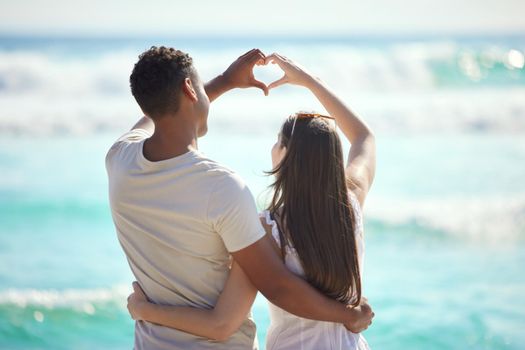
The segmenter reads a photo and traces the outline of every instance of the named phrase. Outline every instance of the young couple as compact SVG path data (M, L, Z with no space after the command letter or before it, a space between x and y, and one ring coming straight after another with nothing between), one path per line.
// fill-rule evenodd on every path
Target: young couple
M128 308L135 321L135 349L257 349L256 329L249 310L258 290L270 301L271 320L266 343L268 349L367 349L368 345L360 333L370 325L374 315L361 290L364 247L362 208L374 177L375 167L375 140L371 131L322 81L291 60L278 54L266 56L256 48L241 56L222 74L207 83L202 82L189 55L171 48L153 47L140 56L130 77L131 91L146 116L112 146L106 157L111 210L119 241L137 280L128 299ZM259 87L267 96L270 89L284 84L293 84L310 90L328 111L329 116L310 113L294 113L283 122L272 150L273 197L267 209L258 215L252 194L238 175L198 151L197 139L206 134L209 103L232 88ZM284 76L268 86L254 78L253 66L275 63L284 71ZM336 123L352 146L345 165Z

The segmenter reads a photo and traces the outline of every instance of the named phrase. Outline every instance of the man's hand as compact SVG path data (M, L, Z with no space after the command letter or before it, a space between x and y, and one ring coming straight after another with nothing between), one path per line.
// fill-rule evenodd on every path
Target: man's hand
M265 55L258 49L252 49L240 57L231 64L223 74L226 81L232 88L243 88L256 87L262 89L265 95L268 95L268 87L262 82L255 79L253 72L254 65L265 65Z
M344 324L348 329L358 332L366 328L371 322L370 308L362 305L356 308L351 308L336 300L330 298L320 292L306 281L291 272L283 263L279 254L272 245L273 239L268 232L265 237L245 248L231 253L235 261L239 265L255 287L273 304L297 316L315 320L333 322Z
M371 324L372 320L375 315L368 303L367 299L363 297L359 306L352 308L349 307L350 311L354 313L353 321L349 323L344 324L346 328L350 331L354 333L359 333L367 329Z
M214 100L229 90L236 88L243 88L256 87L261 89L268 96L268 87L263 82L256 80L253 73L253 69L255 65L262 65L266 64L264 55L259 49L253 49L241 56L230 65L225 72L211 80L205 84L205 90L211 103Z

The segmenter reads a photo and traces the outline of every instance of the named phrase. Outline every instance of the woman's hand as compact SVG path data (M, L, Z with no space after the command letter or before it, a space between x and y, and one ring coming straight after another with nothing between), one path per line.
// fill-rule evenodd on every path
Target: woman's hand
M308 87L306 86L315 79L307 70L299 65L293 61L283 56L276 53L273 53L265 58L265 64L271 63L276 64L284 71L284 76L278 80L273 82L268 86L268 90L287 83L297 85Z
M374 318L375 314L372 310L368 302L367 298L362 297L360 304L356 307L351 307L353 308L348 307L349 311L354 312L354 318L353 322L349 323L345 323L344 326L350 331L354 333L359 333L367 329L372 323L372 319Z
M130 314L133 320L144 320L144 313L147 308L149 303L144 292L136 280L132 285L134 292L128 296L127 303L127 307Z

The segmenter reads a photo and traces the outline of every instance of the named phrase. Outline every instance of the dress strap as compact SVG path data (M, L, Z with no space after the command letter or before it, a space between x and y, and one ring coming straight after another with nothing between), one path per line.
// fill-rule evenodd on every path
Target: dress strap
M261 212L260 217L264 219L267 225L271 226L271 231L272 237L280 248L281 248L281 244L278 226L276 221L272 219L270 212L267 210L263 210L265 211Z
M260 213L260 217L264 219L267 225L271 227L271 231L272 237L280 249L282 246L280 236L279 226L277 222L272 218L271 214L268 210L264 210L264 211ZM294 247L291 247L288 243L285 247L285 253L288 254L297 254L297 253Z

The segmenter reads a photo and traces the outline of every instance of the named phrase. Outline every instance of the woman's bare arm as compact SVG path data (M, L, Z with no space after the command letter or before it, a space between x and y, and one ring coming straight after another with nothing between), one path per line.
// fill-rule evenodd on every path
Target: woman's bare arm
M134 291L128 299L128 309L134 320L142 320L176 329L196 335L219 341L225 341L238 329L246 318L254 301L257 291L238 264L233 262L229 277L215 307L211 309L202 309L190 307L158 305L148 302L144 293L136 281L133 285Z
M367 125L328 88L324 82L317 78L313 78L307 86L323 105L330 115L336 118L337 124L351 144L351 148L348 156L347 165L345 171L348 180L347 183L349 188L357 197L362 207L375 177L376 159L376 154L375 139L374 135Z
M361 205L363 206L366 196L372 184L375 174L376 156L374 135L366 123L362 120L342 101L333 93L327 85L318 78L309 73L303 68L291 60L283 56L274 53L266 58L266 63L271 62L278 64L285 74L282 78L269 85L270 89L281 85L287 83L298 85L308 88L316 97L321 103L330 115L334 117L339 127L352 146L349 153L347 166L345 171L348 179L348 186L356 195Z

